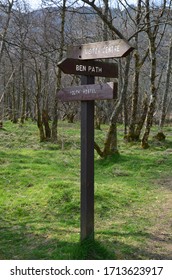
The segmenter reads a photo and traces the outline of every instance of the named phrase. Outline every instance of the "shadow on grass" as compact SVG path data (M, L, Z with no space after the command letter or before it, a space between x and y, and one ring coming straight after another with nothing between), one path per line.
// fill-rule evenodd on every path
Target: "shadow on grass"
M95 162L96 166L101 168L102 167L108 167L112 166L116 164L126 165L128 169L129 167L132 171L133 167L139 169L143 164L149 167L149 166L153 166L155 165L155 161L154 157L144 157L144 163L143 160L143 156L141 155L132 155L120 154L116 154L114 155L108 156L107 158L103 159L97 159Z
M100 242L88 239L82 242L77 241L78 237L78 232L76 235L76 229L72 230L71 227L69 230L65 229L58 229L60 230L42 228L43 234L39 233L35 233L34 227L34 223L28 225L23 223L10 227L0 227L0 260L88 260L95 259L93 260L114 259L115 255L108 251ZM52 236L56 233L60 236L56 238L49 237Z
M128 176L130 175L139 173L141 171L145 173L145 177L148 173L152 178L152 170L154 170L154 174L156 174L156 172L163 171L165 170L166 166L168 167L171 162L171 158L166 154L168 153L164 151L164 153L160 156L159 154L155 153L154 153L150 155L145 153L129 155L123 154L119 154L110 156L104 159L100 159L95 160L95 169L97 173L103 170L105 173L105 175L109 173L111 175L113 168L119 168L124 171L128 171L121 174L124 176Z
M164 236L160 237L158 233L153 234L145 231L125 232L119 232L111 230L104 230L102 231L98 231L96 235L100 235L101 240L103 239L102 245L106 244L107 249L114 250L116 255L116 259L137 260L172 260L172 249L170 252L171 244L171 235L167 235L166 238ZM129 242L131 244L131 239L133 239L133 245L127 244ZM115 241L115 237L118 238L118 241ZM170 247L166 250L163 250L168 247ZM112 240L113 237L113 242L108 240ZM121 240L123 241L119 241L119 237ZM146 244L152 244L151 245Z
M78 243L74 250L72 257L72 259L77 260L102 260L115 259L115 254L114 254L104 247L99 241L88 239L87 239L79 243Z
M155 240L156 236L146 233L138 232L132 233L123 233L104 231L97 232L98 240L86 240L81 243L73 241L65 241L66 237L69 233L66 229L60 233L61 239L49 237L47 233L43 234L28 231L27 227L23 225L24 226L17 226L0 228L0 259L7 260L7 259L16 260L66 260L103 260L124 259L128 260L145 259L152 259L156 260L163 259L171 259L168 253L164 252L160 255L154 250L145 246L147 241ZM146 240L144 244L141 241L140 245L133 245L127 244L127 237L134 237L132 236L145 237ZM124 241L120 242L116 240L115 236L122 236L124 237ZM77 233L71 231L70 233L72 236ZM52 232L50 228L48 232Z

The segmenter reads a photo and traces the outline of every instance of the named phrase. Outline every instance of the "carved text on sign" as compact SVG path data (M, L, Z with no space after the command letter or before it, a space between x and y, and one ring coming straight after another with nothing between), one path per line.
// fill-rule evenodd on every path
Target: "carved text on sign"
M96 67L88 65L89 66L85 65L76 65L76 71L79 72L86 72L87 71L89 73L93 73L91 72L98 73L102 73L103 70L102 67Z
M120 49L119 45L115 45L117 46L112 46L96 47L90 48L83 50L83 56L88 55L99 55L103 54L101 55L107 54L111 56L115 55L114 56L118 53L119 53Z
M57 98L61 101L65 101L90 100L99 100L112 99L116 97L117 95L117 83L109 82L110 83L100 84L94 84L84 85L72 87L65 88L60 90L57 94Z

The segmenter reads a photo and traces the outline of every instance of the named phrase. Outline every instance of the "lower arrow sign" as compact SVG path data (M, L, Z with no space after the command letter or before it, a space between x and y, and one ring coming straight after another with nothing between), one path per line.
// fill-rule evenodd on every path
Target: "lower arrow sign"
M109 82L111 83L99 84L82 85L80 86L70 87L62 89L57 93L58 100L63 101L72 101L95 100L102 100L113 99L117 97L117 83Z

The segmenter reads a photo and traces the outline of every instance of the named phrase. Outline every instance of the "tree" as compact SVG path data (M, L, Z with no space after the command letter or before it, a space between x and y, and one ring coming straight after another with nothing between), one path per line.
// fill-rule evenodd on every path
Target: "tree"
M132 93L132 97L131 114L128 135L125 136L125 139L129 141L138 141L139 139L142 127L141 124L143 125L143 120L142 116L139 122L138 119L138 103L140 90L139 85L140 74L141 68L143 65L148 55L148 48L142 56L139 53L139 32L137 32L141 29L142 23L142 1L138 0L135 15L136 13L135 26L136 30L134 38L135 42L135 46L136 48L134 51L133 60L134 58L134 73L133 78Z
M6 0L0 2L0 9L1 15L3 18L1 25L0 43L0 66L2 61L2 60L5 48L6 43L6 39L8 32L10 24L12 13L12 9L14 4L14 0ZM4 103L5 88L0 98L0 120L2 123L3 119L3 115L4 107L3 101Z
M110 120L109 128L106 137L104 145L103 152L100 148L96 142L95 144L95 148L98 153L101 157L105 157L107 156L118 152L117 145L117 137L116 124L118 116L122 108L126 94L128 85L128 78L130 61L130 57L126 58L126 63L124 73L124 79L122 84L119 88L120 93L120 97L114 109L113 110ZM126 39L119 30L115 27L114 27L112 19L108 17L108 11L107 13L108 8L107 1L104 1L104 4L106 13L99 7L92 1L87 0L83 0L83 2L90 5L97 13L102 20L108 27L111 31L115 33L118 37L122 39Z
M21 113L20 122L23 124L26 118L26 110L27 94L26 73L26 56L26 52L28 40L28 35L30 22L30 18L27 9L23 10L22 4L20 7L20 3L18 3L17 8L18 8L16 13L15 13L13 18L13 22L15 22L15 31L13 35L15 39L15 41L18 45L19 61L19 68L20 78L21 86L20 84L21 98L22 99L21 106Z
M167 1L164 0L161 6L156 6L153 1L151 5L149 0L143 1L137 0L137 7L130 6L127 1L119 1L122 6L126 9L122 16L125 23L126 30L125 34L130 33L128 40L134 39L136 48L134 55L134 74L132 92L132 104L131 109L129 131L126 139L130 141L138 140L145 120L145 130L142 139L142 148L148 148L148 140L153 121L154 114L156 109L157 93L158 90L157 85L157 51L160 45L165 32L169 16L165 19L164 15L166 10L170 9L171 5L171 1L168 1L168 8L167 5ZM143 91L149 93L144 97L142 103L143 112L138 112L139 101L140 91L139 81L140 79L141 69L145 63L151 65L148 67L150 70L150 88ZM83 2L92 7L108 27L111 30L120 38L124 39L123 32L118 30L120 29L113 25L113 21L108 19L107 15L103 14L103 9L97 5L95 1L83 0ZM142 56L139 54L140 42L140 38L146 46L146 51ZM147 104L149 96L150 98L149 107ZM130 32L129 27L131 26L133 31ZM147 40L145 35L145 34L147 35Z
M61 72L60 68L58 68L56 73L57 81L57 86L56 90L54 94L54 103L53 114L52 131L52 140L53 142L57 142L57 131L58 113L58 101L57 92L61 87ZM60 34L60 40L58 57L58 61L61 61L63 57L64 48L65 42L65 28L66 10L66 0L63 0L62 6L61 9L61 17Z
M153 122L153 118L156 107L157 94L156 81L157 60L157 58L156 53L158 48L158 44L156 41L158 34L159 29L160 27L160 23L165 11L167 2L168 1L164 0L164 3L161 9L156 16L155 20L152 20L150 2L151 1L147 0L145 2L145 16L146 32L148 36L149 44L150 69L150 101L147 115L146 119L145 130L141 141L142 145L143 148L147 148L149 147L148 140L150 132ZM164 35L164 31L159 39L161 40L163 35Z
M116 124L118 116L121 110L122 110L123 102L127 92L128 82L128 78L130 62L130 57L129 55L126 59L126 61L124 73L123 78L124 76L123 84L122 82L121 88L120 97L117 103L110 119L110 123L108 131L106 137L104 145L103 152L100 148L96 142L95 144L95 148L98 153L101 157L106 157L113 154L118 153L116 139L117 135L115 134L117 133L116 128Z
M165 138L165 136L163 132L163 129L165 122L166 115L168 111L168 97L170 89L170 80L172 64L172 37L171 37L168 54L166 70L166 75L165 73L166 78L164 90L163 94L161 110L160 114L159 125L159 131L156 137L160 140L164 140Z

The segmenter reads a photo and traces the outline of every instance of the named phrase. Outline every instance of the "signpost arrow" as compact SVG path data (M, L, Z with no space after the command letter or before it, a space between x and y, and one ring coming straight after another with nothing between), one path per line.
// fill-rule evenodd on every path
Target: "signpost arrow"
M62 89L59 91L57 96L59 101L76 101L81 100L79 101L86 100L84 101L93 100L99 100L112 99L116 97L117 95L117 83L109 82L110 83L100 84L90 84L77 86L73 87L69 87Z
M118 76L118 64L116 63L110 63L92 60L90 61L85 60L82 61L78 59L66 58L64 59L58 63L58 66L64 73L69 74L81 75L88 76L96 76L113 78L117 78Z
M125 40L122 39L119 39L115 40L105 41L92 43L79 45L77 46L70 46L67 51L67 57L70 58L82 60L100 59L107 58L118 58L127 56L134 48Z

